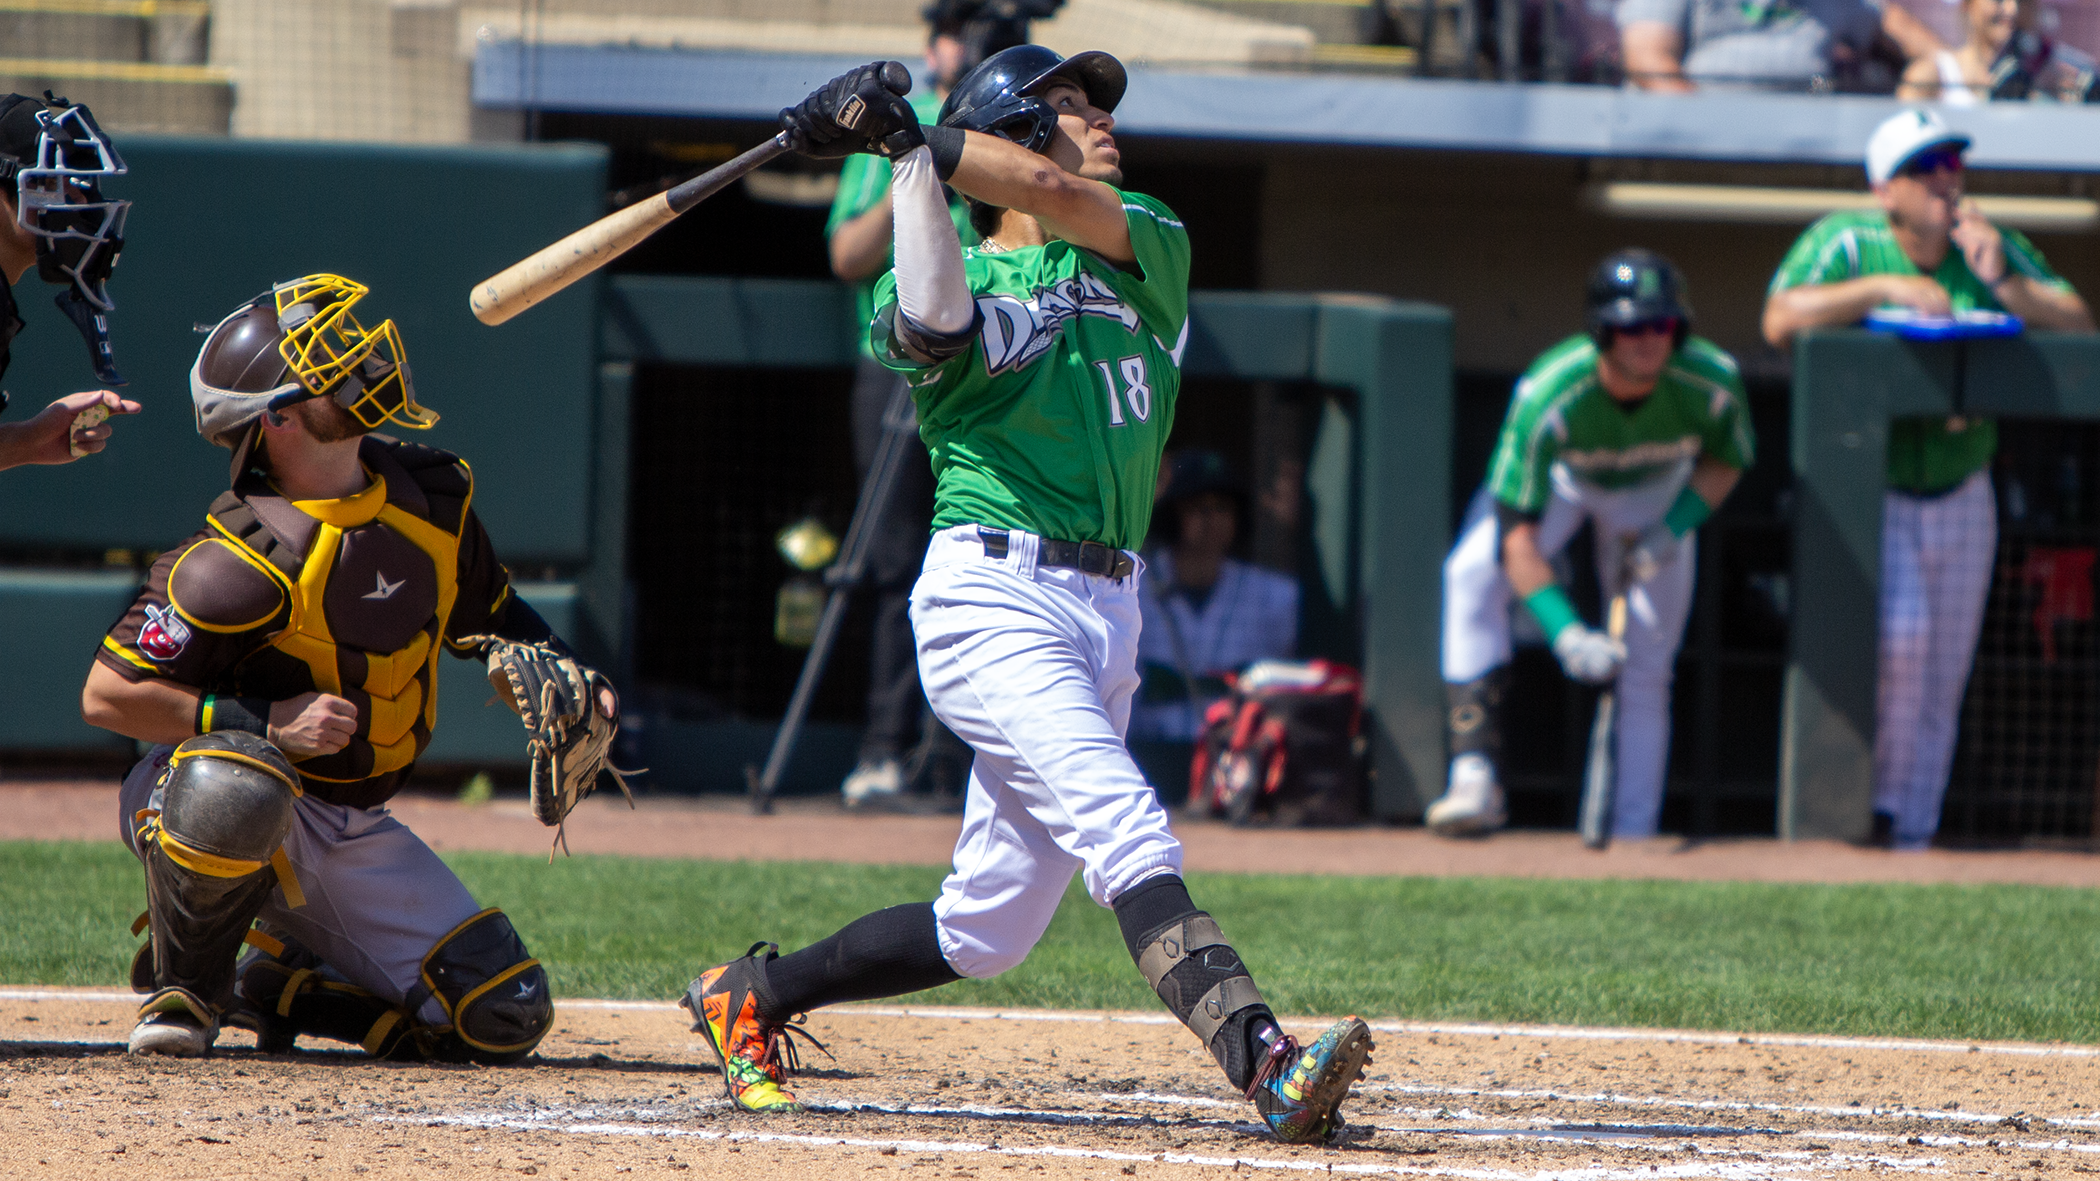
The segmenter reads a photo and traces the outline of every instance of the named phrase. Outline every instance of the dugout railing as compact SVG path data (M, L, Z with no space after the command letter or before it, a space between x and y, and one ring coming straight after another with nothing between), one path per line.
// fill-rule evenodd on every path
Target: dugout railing
M1963 414L2100 422L2100 338L2039 333L2008 340L1914 343L1856 330L1812 332L1795 346L1790 453L1793 472L1793 562L1790 646L1784 688L1778 831L1786 839L1862 840L1871 828L1883 496L1889 419L1902 416Z

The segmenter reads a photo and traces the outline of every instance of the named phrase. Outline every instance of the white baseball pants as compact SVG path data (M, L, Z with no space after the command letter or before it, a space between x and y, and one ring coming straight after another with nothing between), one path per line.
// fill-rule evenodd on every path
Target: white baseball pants
M1182 851L1165 812L1123 744L1138 678L1136 659L1140 622L1137 573L1121 581L1035 564L1038 537L1012 530L1005 559L986 558L975 525L936 531L911 600L923 688L937 717L975 750L961 835L935 911L943 956L963 977L991 977L1020 964L1045 931L1075 871L1082 871L1089 896L1104 908L1140 880L1181 870Z
M400 1005L418 981L423 956L443 937L482 909L452 871L410 830L382 807L359 809L326 803L309 794L295 800L293 823L282 847L304 896L304 906L289 907L281 886L273 890L258 919L266 934L291 937L319 956L331 971L322 973L366 989L390 1004ZM141 808L161 809L161 792L155 787L173 747L157 746L128 773L120 791L120 829L136 856L132 817ZM450 1023L441 1003L431 997L415 1016L429 1025Z
M1665 781L1671 730L1671 690L1676 656L1691 607L1696 559L1696 532L1686 535L1676 557L1651 580L1628 589L1627 662L1617 681L1617 778L1612 829L1617 838L1642 838L1656 834ZM1499 559L1500 534L1492 502L1484 489L1469 510L1467 524L1444 567L1443 675L1448 683L1466 683L1508 663L1512 656L1511 611L1517 607ZM1554 465L1552 493L1538 526L1539 549L1550 561L1562 551L1586 519L1595 522L1597 575L1608 596L1618 587L1625 540L1663 517L1690 474L1687 464L1665 477L1631 488L1607 490L1583 482L1560 465Z
M1959 714L1981 627L1995 561L1997 536L1995 497L1988 472L1976 472L1950 493L1928 499L1892 491L1885 494L1881 568L1879 669L1875 753L1875 808L1894 817L1893 837L1898 848L1925 848L1937 831L1958 733Z

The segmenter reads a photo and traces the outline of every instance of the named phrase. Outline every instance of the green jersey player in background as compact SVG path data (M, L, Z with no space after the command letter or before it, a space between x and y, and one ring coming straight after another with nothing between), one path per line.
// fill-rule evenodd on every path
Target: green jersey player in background
M1480 835L1507 822L1500 778L1501 704L1511 652L1512 595L1529 609L1569 677L1591 684L1617 683L1617 770L1611 831L1618 838L1647 838L1657 831L1668 759L1672 670L1693 597L1695 529L1722 503L1754 456L1753 432L1736 364L1726 352L1691 333L1691 312L1681 276L1669 261L1647 250L1624 250L1603 259L1588 281L1586 334L1569 338L1540 356L1517 384L1484 487L1446 564L1442 662L1449 700L1451 760L1447 791L1425 814L1427 826L1442 835ZM1594 526L1598 577L1607 597L1626 591L1627 625L1623 644L1582 622L1550 565L1587 519Z
M1127 86L1122 65L1102 52L1068 58L1024 45L995 54L957 85L936 128L922 128L904 101L882 93L880 62L836 80L782 116L798 148L816 155L877 150L894 160L895 270L876 287L876 354L910 380L937 481L934 533L911 603L922 681L936 715L975 751L961 836L939 900L881 909L786 957L768 943L695 979L684 1002L722 1061L730 1095L745 1110L792 1109L781 1048L795 1014L827 1004L912 993L964 977L989 978L1019 964L1045 931L1075 871L1096 903L1111 908L1145 979L1201 1040L1279 1140L1321 1143L1340 1129L1339 1107L1372 1049L1368 1026L1352 1016L1305 1049L1282 1031L1217 923L1191 903L1167 815L1123 745L1137 672L1139 545L1147 531L1161 453L1173 418L1188 323L1189 238L1183 224L1157 200L1124 191L1111 114ZM969 196L981 243L965 252L943 205L941 181Z

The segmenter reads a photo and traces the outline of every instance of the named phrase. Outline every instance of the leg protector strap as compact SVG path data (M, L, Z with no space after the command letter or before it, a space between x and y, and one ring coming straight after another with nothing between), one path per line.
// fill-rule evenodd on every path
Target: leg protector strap
M539 961L531 957L506 916L493 907L468 919L439 941L424 958L419 985L410 990L403 1007L412 1015L434 996L450 1018L451 1027L438 1046L438 1055L496 1065L518 1061L528 1055L549 1030L554 1014L546 974Z
M259 1047L266 1052L285 1053L293 1050L297 1036L304 1034L358 1045L375 1058L413 1060L425 1056L414 1038L415 1024L405 1009L388 1003L361 987L319 975L320 961L304 948L293 946L280 955L267 954L251 957L240 973L239 989L257 1020Z
M1448 713L1447 720L1451 757L1474 753L1484 755L1492 764L1500 765L1503 747L1500 714L1509 676L1509 669L1505 666L1493 670L1470 682L1446 685Z
M1252 1044L1257 1026L1274 1018L1244 965L1209 914L1195 909L1179 877L1162 877L1148 880L1116 900L1115 909L1126 936L1126 942L1143 975L1170 1010L1205 1044L1236 1087L1244 1088L1256 1065Z

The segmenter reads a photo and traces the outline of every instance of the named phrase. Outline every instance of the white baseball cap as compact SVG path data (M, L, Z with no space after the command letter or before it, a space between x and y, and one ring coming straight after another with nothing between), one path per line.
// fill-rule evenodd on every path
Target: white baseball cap
M1881 185L1893 178L1903 166L1922 153L1936 147L1952 144L1966 150L1972 142L1970 136L1950 130L1934 111L1913 108L1904 110L1881 123L1870 137L1866 152L1866 170L1870 184Z

